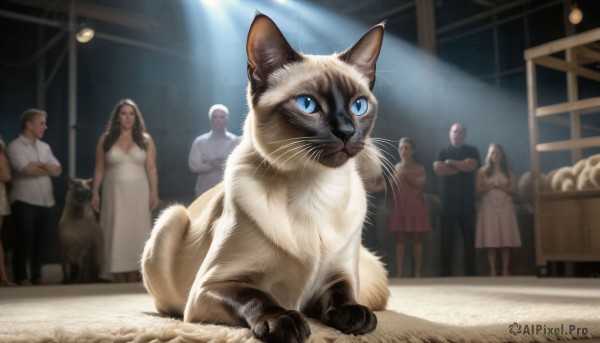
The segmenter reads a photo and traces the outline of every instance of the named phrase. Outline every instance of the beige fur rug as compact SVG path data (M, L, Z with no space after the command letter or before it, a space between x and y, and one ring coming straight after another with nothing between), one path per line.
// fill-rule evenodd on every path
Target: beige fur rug
M475 342L541 342L561 340L585 339L585 343L600 340L600 279L539 279L532 277L512 277L508 278L455 278L391 279L392 296L388 311L377 312L379 324L375 332L362 336L346 336L333 329L311 322L312 335L310 342ZM0 342L178 342L257 342L248 329L184 323L178 320L163 317L156 313L151 299L139 284L95 284L91 285L0 288Z

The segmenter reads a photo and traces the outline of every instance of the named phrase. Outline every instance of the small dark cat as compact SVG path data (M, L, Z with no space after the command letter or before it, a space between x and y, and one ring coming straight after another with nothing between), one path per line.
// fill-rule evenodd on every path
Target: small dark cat
M74 283L95 282L99 280L99 275L104 262L104 242L103 233L91 205L92 192L91 187L92 179L84 179L70 178L64 209L59 222L59 235L61 262L63 273L63 283Z
M250 328L256 337L267 342L304 342L310 335L310 328L303 315L313 318L346 334L362 335L376 329L377 319L372 310L384 310L389 296L386 271L379 260L361 246L361 231L366 212L366 195L357 164L369 165L380 172L378 155L369 137L376 117L377 103L372 91L375 80L375 68L383 37L383 25L376 25L352 47L342 53L329 56L315 56L298 53L288 43L274 22L265 15L258 14L251 25L247 40L249 113L245 122L243 140L228 159L223 183L205 193L187 208L176 205L165 210L158 219L143 253L142 266L145 287L154 298L157 309L162 313L181 316L188 322L216 323Z

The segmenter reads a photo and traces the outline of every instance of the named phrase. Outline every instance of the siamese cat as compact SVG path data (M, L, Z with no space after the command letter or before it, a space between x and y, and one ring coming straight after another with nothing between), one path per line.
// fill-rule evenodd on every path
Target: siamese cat
M385 309L389 295L386 272L379 259L361 246L361 234L367 206L366 194L358 167L362 164L362 170L379 171L379 157L369 136L376 118L377 102L372 91L375 80L376 63L381 49L384 29L382 24L375 26L354 45L344 52L328 56L307 55L293 50L271 18L259 13L254 18L247 37L248 113L244 125L243 139L228 158L223 182L199 197L187 208L177 204L167 208L158 218L142 257L143 282L160 313L183 317L184 321L248 327L257 338L266 342L303 342L311 335L310 328L305 318L311 318L347 334L362 335L376 329L377 319L373 311Z

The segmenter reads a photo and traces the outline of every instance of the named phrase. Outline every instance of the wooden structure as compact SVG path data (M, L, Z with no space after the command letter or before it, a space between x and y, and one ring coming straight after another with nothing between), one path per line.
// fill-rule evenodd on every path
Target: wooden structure
M570 150L573 164L582 158L582 148L600 147L600 136L581 138L580 115L600 115L600 96L591 98L579 99L578 77L598 81L600 90L600 72L586 67L600 61L600 28L582 33L525 50L524 55L526 61L531 163L533 179L533 192L532 197L534 217L536 260L538 275L543 276L548 274L546 266L548 261L600 261L600 190L551 193L540 191L540 153L549 153L556 151ZM536 72L537 67L549 68L565 73L567 88L567 102L538 107L538 94ZM556 115L569 113L570 139L561 141L539 143L538 136L539 118Z

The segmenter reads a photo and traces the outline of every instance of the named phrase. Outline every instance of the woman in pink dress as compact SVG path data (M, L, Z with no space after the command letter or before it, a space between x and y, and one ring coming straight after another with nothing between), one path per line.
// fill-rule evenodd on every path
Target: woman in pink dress
M486 248L490 276L496 276L496 260L497 250L501 250L502 260L502 276L509 276L510 247L521 247L521 242L514 205L512 198L516 189L516 184L514 174L508 167L506 156L502 147L498 144L492 143L489 147L485 163L478 171L476 183L476 193L481 196L480 209L478 214L476 234L476 248Z
M415 263L414 277L421 277L422 254L423 246L421 237L421 233L430 231L431 229L429 218L423 196L423 188L426 178L426 172L424 166L413 162L413 155L415 151L413 141L409 138L405 137L400 140L398 149L401 160L395 167L395 177L398 187L395 193L395 205L390 222L390 231L396 233L396 276L401 278L404 257L405 233L412 233L413 241L413 250Z

